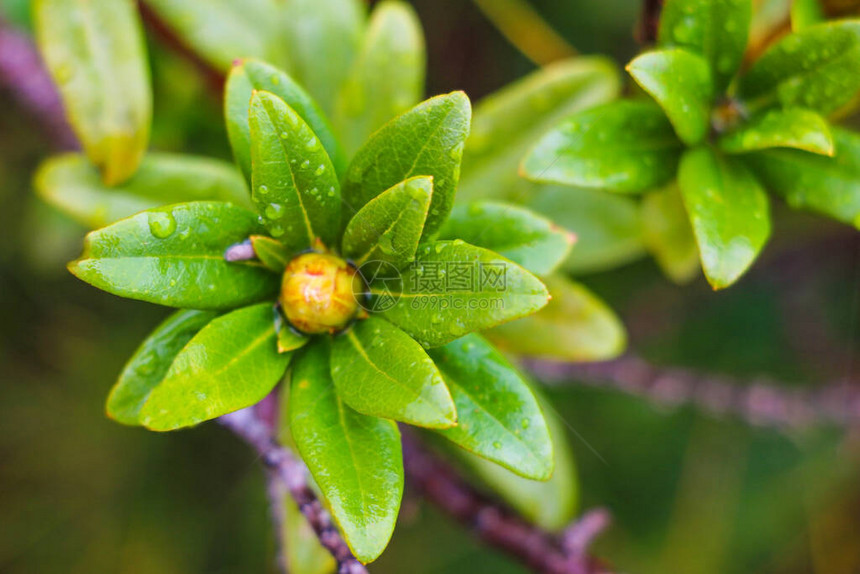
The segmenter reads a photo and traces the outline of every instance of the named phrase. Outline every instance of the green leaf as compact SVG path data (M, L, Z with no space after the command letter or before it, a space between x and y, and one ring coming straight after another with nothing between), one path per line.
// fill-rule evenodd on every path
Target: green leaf
M739 87L739 94L753 110L772 105L780 105L784 107L801 106L827 115L852 101L860 89L860 76L857 72L860 67L860 20L845 20L816 25L786 36L767 50L741 79Z
M703 56L710 64L715 92L721 92L728 86L741 64L747 43L753 11L751 0L669 0L664 6L661 17L659 33L659 38L661 46L675 46L686 48Z
M542 134L548 131L565 118L577 112L609 101L618 96L620 83L617 67L611 60L601 57L580 56L573 59L551 64L485 98L476 106L470 135L465 147L462 173L457 198L471 200L488 197L499 199L517 199L528 196L531 184L519 177L516 166Z
M286 28L286 36L279 41L284 41L292 63L291 70L295 79L303 85L331 118L334 113L336 97L358 52L365 29L366 19L364 3L359 0L292 0L282 3L282 21Z
M391 421L359 414L343 403L336 393L329 370L328 348L323 342L307 348L297 359L292 376L289 411L292 435L303 458L324 495L325 501L354 555L364 563L374 560L381 554L391 537L399 510L404 483L400 437L396 424Z
M381 316L398 326L427 348L442 345L475 331L479 331L535 312L548 303L547 289L536 277L521 267L491 251L459 241L438 241L419 246L415 262L403 270L400 285L384 284L370 284L372 308L383 310ZM393 302L389 309L384 303L389 300Z
M400 182L417 175L433 176L433 197L422 238L426 240L436 232L450 212L458 180L464 143L469 132L471 107L467 96L460 91L429 99L388 123L375 133L357 153L349 167L343 189L344 202L348 212L354 213L379 194Z
M253 249L259 261L268 269L276 273L282 274L290 260L292 255L288 249L282 243L267 236L257 235L250 236L250 238Z
M193 202L145 211L87 235L82 257L69 264L70 271L80 279L96 287L120 296L174 307L197 309L227 309L260 301L277 293L278 278L257 261L229 263L222 256L228 247L262 231L255 215L245 209L221 202Z
M331 553L322 546L316 534L290 495L283 496L284 504L284 522L282 532L283 543L281 547L284 553L288 572L292 574L335 574L338 565Z
M443 436L465 449L499 464L524 477L536 480L549 480L553 470L552 444L546 422L534 396L522 377L506 359L482 337L472 334L429 352L442 373L460 414L457 426L437 431Z
M552 298L547 306L536 314L495 328L487 332L486 336L502 349L510 353L569 361L595 361L612 359L624 351L626 344L626 333L623 325L609 306L582 285L557 274L546 278L546 283Z
M429 428L447 428L456 424L457 414L450 394L436 366L420 345L398 328L378 318L371 317L356 324L334 340L332 351L332 374L339 396L354 409L363 414L391 419Z
M294 351L304 346L310 341L310 337L290 327L287 322L282 320L279 315L276 326L277 336L277 348L279 353L286 353Z
M621 100L575 114L544 135L526 157L521 168L523 175L534 181L604 189L626 193L641 192L666 183L674 177L682 145L675 135L671 124L658 106L648 101Z
M345 170L347 161L343 150L334 134L331 124L314 100L288 75L279 69L264 62L251 59L237 60L229 73L225 86L225 115L228 134L235 158L250 183L251 177L251 139L249 121L249 106L254 91L264 91L272 93L288 104L309 126L327 152L338 176L342 176Z
M754 177L743 165L730 158L722 158L709 148L698 148L685 153L679 169L678 182L698 246L703 269L708 280L714 289L724 288L735 282L749 267L756 258L770 235L769 203L766 194Z
M769 110L745 123L736 130L721 137L718 142L720 149L728 153L742 153L764 149L782 147L794 148L824 155L834 155L834 146L829 125L826 120L817 113L800 108Z
M327 246L335 246L340 224L340 205L339 184L329 157L311 129L291 107L278 97L268 92L256 92L252 98L250 111L251 149L253 168L252 198L263 217L269 231L292 251L299 251L312 247L318 237Z
M148 61L136 4L130 0L95 2L84 0L36 0L34 4L35 27L41 54L61 94L68 117L90 160L100 168L104 182L109 185L120 183L135 173L148 144L152 111L152 100Z
M644 195L641 206L642 226L644 241L666 276L676 283L681 284L687 283L696 276L699 268L699 255L693 231L678 188L673 184L663 189Z
M277 312L269 302L234 310L213 320L189 341L176 357L162 381L151 393L140 413L140 422L149 429L159 431L173 430L203 422L257 403L267 395L283 376L292 355L277 352L275 325Z
M611 269L627 263L640 257L644 251L641 237L638 204L631 198L589 189L542 185L536 187L527 204L529 208L543 214L559 225L576 233L577 240L571 255L563 265L566 271L577 274Z
M567 257L576 239L575 235L557 226L551 221L525 208L500 202L479 201L456 206L440 232L440 239L459 239L502 255L538 276L549 274Z
M117 382L111 390L106 406L107 414L113 419L123 424L132 425L140 424L140 411L153 389L161 383L178 353L200 330L217 316L214 312L184 310L176 312L158 326L140 346L125 366Z
M399 267L413 259L427 218L433 192L433 181L431 177L418 176L397 184L365 204L347 225L342 241L344 255L353 260L357 267L368 261L384 261Z
M793 0L791 4L790 17L792 30L796 32L813 25L823 22L826 18L819 0Z
M348 154L352 156L371 134L387 122L420 102L424 89L426 59L423 34L420 23L413 9L404 2L388 0L377 5L373 12L360 52L338 96L336 104L335 123Z
M109 187L104 184L95 167L81 154L70 153L49 158L39 167L34 180L35 190L44 200L91 229L98 228L144 210L172 203L202 200L220 200L250 206L247 187L234 166L217 160L187 155L160 153L147 154L134 176L116 187Z
M640 86L653 97L663 109L680 139L689 145L696 145L707 135L710 125L711 104L714 97L710 69L706 60L694 53L681 49L665 49L641 54L627 65L627 70Z
M810 209L856 227L860 229L860 136L853 132L833 126L832 131L836 152L835 156L831 158L795 150L766 150L745 156L747 163L752 167L759 178L769 189L785 198L789 205L798 209Z

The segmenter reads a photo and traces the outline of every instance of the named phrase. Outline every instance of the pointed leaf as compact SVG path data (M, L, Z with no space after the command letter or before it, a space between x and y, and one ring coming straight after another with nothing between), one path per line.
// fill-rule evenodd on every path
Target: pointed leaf
M521 168L524 175L534 181L598 188L627 193L641 192L666 183L674 176L682 145L674 134L672 126L660 108L652 102L621 100L574 114L543 136L525 159Z
M294 351L304 346L310 341L310 337L290 327L286 321L283 321L279 315L276 323L277 339L277 348L279 353L285 353Z
M663 109L680 139L689 145L694 145L702 141L708 132L710 125L711 104L714 96L710 69L706 60L694 53L681 49L665 49L642 54L628 64L627 70L640 86L654 98Z
M751 0L671 0L665 4L661 16L659 34L660 44L664 46L676 46L688 49L704 56L710 65L716 94L726 89L741 64L747 43L753 10Z
M125 366L117 382L112 389L108 398L106 409L109 416L118 422L129 425L139 425L140 411L153 389L161 383L178 353L201 329L217 316L215 312L184 310L176 312L158 326L140 346Z
M87 235L82 257L69 264L70 271L80 279L115 295L174 307L197 309L228 309L262 300L277 293L279 278L254 261L230 263L224 260L224 252L228 247L262 231L255 215L245 209L221 202L193 202L145 211Z
M294 110L278 97L268 92L256 92L252 99L250 112L251 150L253 168L252 198L265 221L269 232L294 252L312 247L317 237L327 246L334 246L339 231L340 215L339 183L330 160L316 135Z
M65 154L53 157L42 163L35 177L34 184L37 193L50 204L92 229L101 227L144 210L172 203L205 200L220 200L250 206L247 187L234 166L217 160L196 156L161 153L148 153L134 176L119 186L109 187L104 184L97 171L85 156L78 154Z
M226 80L224 101L226 123L229 137L234 156L249 183L251 179L251 141L249 121L249 107L253 91L264 91L272 93L288 104L304 121L318 138L328 154L339 177L346 169L346 157L334 134L328 119L310 95L288 75L279 69L264 62L252 59L236 60Z
M324 495L325 501L354 555L362 562L370 562L381 554L392 535L400 505L404 482L400 438L396 424L391 421L359 414L343 403L336 393L329 370L328 350L325 344L315 344L307 349L297 358L292 376L289 411L292 435L303 458Z
M759 116L744 124L738 129L721 137L718 146L727 153L742 153L764 149L782 147L794 148L824 155L834 155L834 144L827 121L817 113L800 108L768 110Z
M456 424L456 410L450 394L436 366L421 346L398 328L378 318L372 317L356 324L334 340L332 351L332 375L340 397L350 406L361 413L400 421L419 426L435 428L447 428Z
M369 261L384 261L399 267L413 259L424 227L433 193L433 182L431 177L419 176L399 183L370 201L352 218L346 228L343 238L343 254L359 266Z
M148 62L136 4L130 0L95 2L80 0L39 0L34 3L35 27L41 53L53 78L59 89L70 121L90 160L101 169L103 180L109 185L120 183L135 173L148 144L152 111L152 100Z
M349 212L354 213L379 194L406 179L419 175L432 176L434 187L432 203L422 237L426 239L433 236L450 212L459 175L463 146L469 131L471 108L468 98L461 91L431 98L388 123L375 133L357 153L348 169L343 191L344 205Z
M423 34L417 16L411 6L403 2L388 0L377 5L373 12L358 56L339 94L336 106L335 122L347 152L351 157L371 134L387 122L420 102L424 89L426 60Z
M382 311L380 315L405 331L425 347L442 345L475 331L479 331L535 312L548 303L547 289L536 277L518 265L491 251L459 241L437 241L419 247L415 261L402 271L402 280L399 285L369 285L373 303L383 298L396 300L391 307L384 310L382 304L371 307Z
M622 323L610 307L581 284L569 280L562 275L553 275L544 279L552 297L546 308L531 316L491 329L485 335L500 348L510 353L568 361L595 361L612 359L622 353L626 346L626 333Z
M460 414L457 426L437 431L448 439L469 451L495 462L522 476L536 480L549 480L553 470L552 445L544 417L533 394L521 376L507 360L482 337L472 334L429 352L441 371Z
M283 376L291 356L277 353L275 325L276 312L270 303L263 303L230 312L213 320L190 340L179 353L162 381L151 393L140 414L141 423L151 430L166 431L197 424L257 403L265 397Z
M250 238L253 249L260 262L268 269L276 273L282 274L287 266L292 255L288 249L280 242L269 237L260 235L253 235Z
M551 221L525 208L505 203L486 201L479 201L456 206L440 232L440 239L459 239L471 244L498 253L539 276L548 274L566 259L576 239L575 235L557 226Z
M729 158L721 158L708 148L700 148L686 152L679 168L678 182L697 242L703 269L708 280L714 289L724 288L735 282L749 267L756 258L770 235L769 203L764 190L744 166Z
M698 274L699 266L698 250L689 219L677 186L671 185L666 188L646 194L643 198L641 208L643 238L650 251L666 276L676 283L681 284L687 283Z

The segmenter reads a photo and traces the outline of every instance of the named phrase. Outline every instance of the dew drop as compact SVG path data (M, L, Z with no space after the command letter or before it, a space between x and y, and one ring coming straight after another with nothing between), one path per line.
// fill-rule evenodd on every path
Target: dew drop
M158 211L149 213L148 218L149 227L152 235L160 239L164 239L170 236L175 232L177 225L174 217L170 212Z
M326 169L325 165L321 164L320 164L314 172L314 175L319 176L323 174L324 173Z
M271 203L265 207L264 211L265 215L268 219L276 219L280 217L284 211L284 206L280 204L276 203Z

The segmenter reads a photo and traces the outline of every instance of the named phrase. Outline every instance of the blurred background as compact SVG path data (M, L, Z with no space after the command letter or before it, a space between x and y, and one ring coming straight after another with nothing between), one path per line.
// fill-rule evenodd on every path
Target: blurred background
M51 144L9 92L0 87L0 572L5 574L102 573L273 573L275 550L261 468L245 445L213 423L182 433L156 434L111 423L102 412L107 391L139 342L167 313L152 306L108 296L72 278L64 263L78 255L84 230L36 200L31 190L31 175ZM860 432L831 426L793 430L760 428L736 419L705 416L689 408L665 409L639 398L569 382L547 390L557 409L569 426L580 477L581 507L608 506L616 522L593 548L620 572L666 574L800 573L849 574L860 571ZM775 234L761 261L736 287L714 294L701 279L684 288L672 285L634 246L629 265L580 278L616 308L630 330L630 348L651 361L750 380L765 374L793 386L814 386L849 377L857 370L860 245L856 231L819 218L791 213L778 207ZM414 0L427 34L430 95L461 88L476 100L535 68L467 0ZM159 43L150 44L156 104L152 147L230 158L218 103L195 68ZM480 547L455 524L407 497L406 510L390 547L371 572L502 574L525 571L497 553ZM638 51L633 36L641 4L630 0L532 0L534 7L583 53L605 53L623 63ZM29 10L24 0L1 0L0 16L26 30Z

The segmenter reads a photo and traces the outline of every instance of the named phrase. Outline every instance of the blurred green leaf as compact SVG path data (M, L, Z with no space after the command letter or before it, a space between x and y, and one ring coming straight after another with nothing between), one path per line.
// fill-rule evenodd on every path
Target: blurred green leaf
M275 321L277 312L270 303L262 303L233 311L213 320L195 335L178 354L160 384L153 389L140 414L140 422L150 430L165 431L190 426L255 404L264 398L282 377L291 358L290 354L279 354L276 347Z
M470 200L487 197L498 199L520 199L528 196L529 183L519 177L516 166L539 137L570 115L593 106L605 103L616 97L621 89L617 66L611 61L602 57L578 57L573 59L551 64L505 87L484 99L476 106L470 136L466 143L461 181L458 190L458 198Z
M343 254L359 266L369 261L384 261L399 267L413 260L426 220L433 193L432 177L418 176L397 184L365 204L349 222L343 236Z
M826 115L837 110L855 99L860 89L860 76L857 72L860 67L860 20L846 20L815 25L784 37L765 52L741 79L738 94L755 110L769 105L796 106L808 108Z
M576 238L573 234L557 226L551 221L525 208L505 203L488 201L478 201L455 206L440 232L440 239L459 239L476 246L486 248L507 258L539 276L550 274L567 257Z
M90 160L100 168L104 182L110 186L123 182L135 173L148 145L152 112L152 99L148 61L136 4L130 0L118 0L107 2L93 2L86 0L36 0L34 6L36 29L41 54L61 94L70 121Z
M675 135L671 124L658 106L648 101L620 100L575 114L544 135L526 157L521 168L524 175L534 181L603 189L626 193L641 192L666 183L674 176L682 145Z
M763 189L750 172L741 164L731 158L722 158L709 148L698 148L685 153L680 165L678 182L697 242L703 269L708 280L714 289L725 288L737 281L757 257L770 234L769 202Z
M718 142L720 149L728 153L741 153L770 148L794 148L824 155L834 155L834 146L828 122L816 112L799 108L769 110L741 125L738 129L720 137Z
M251 182L251 141L249 121L250 102L254 91L264 91L272 93L281 99L300 116L318 138L328 154L338 176L342 176L345 170L347 161L343 150L334 134L331 124L314 100L288 75L279 69L264 62L245 58L234 63L226 81L224 99L226 124L233 153L247 180Z
M347 404L363 414L391 419L429 428L446 428L456 424L457 418L455 407L450 394L436 366L421 346L400 329L379 318L371 317L355 323L351 329L334 339L332 350L332 376L339 395Z
M548 291L536 277L521 267L491 251L459 241L438 241L419 246L415 262L403 270L400 291L395 293L392 285L369 285L376 308L382 308L382 301L393 296L397 301L390 307L379 314L405 331L425 347L440 346L472 332L482 330L533 313L547 304Z
M671 0L665 3L661 16L659 38L661 46L678 46L703 55L710 65L715 94L725 90L741 64L747 44L753 11L752 0Z
M860 229L860 135L842 128L832 127L836 155L831 158L795 150L766 150L745 156L747 162L766 186L772 191L785 198L791 207L814 210Z
M379 3L374 10L359 54L346 80L340 90L336 104L335 123L348 155L353 156L371 134L390 120L419 103L423 96L426 61L424 39L420 23L413 9L404 2L389 0Z
M642 226L644 240L648 248L667 277L679 284L687 283L696 276L699 268L699 255L693 231L678 188L673 184L663 189L646 194L643 198L641 206Z
M626 333L623 325L609 306L582 285L557 274L544 279L552 298L546 307L535 314L490 330L485 335L500 348L510 353L536 357L544 357L568 361L596 361L614 358L624 351L626 344Z
M91 229L98 228L144 210L173 203L203 200L220 200L250 206L248 189L237 170L230 164L218 160L182 154L152 153L146 155L134 177L115 187L106 186L95 168L84 155L71 153L52 157L42 163L34 178L34 189L44 200Z
M138 425L141 409L153 390L163 380L175 358L185 345L204 327L218 315L213 312L182 310L173 314L156 328L138 348L125 366L117 382L111 390L106 407L107 414L115 421L128 425Z
M339 183L330 159L311 129L293 109L277 96L267 92L256 92L252 98L250 111L251 153L253 167L252 184L252 198L272 235L294 252L312 247L318 237L327 246L334 246L339 232L340 218Z
M792 30L796 32L816 24L823 22L826 18L819 0L792 0L790 16Z
M689 145L694 145L702 141L708 132L710 125L711 104L714 96L710 69L706 60L694 53L681 49L665 49L644 53L633 60L627 65L627 70L640 86L654 98L663 109L680 139Z
M227 309L260 301L277 293L278 278L257 261L228 263L222 256L228 247L262 231L256 215L245 209L221 202L193 202L145 211L87 235L82 257L69 264L70 271L80 279L94 286L119 296L175 307L197 309Z
M278 241L267 236L259 235L252 235L250 238L253 249L259 261L268 269L279 274L283 273L291 257L291 252L285 245Z
M348 169L343 191L344 204L347 210L354 213L379 194L400 182L417 175L433 176L433 198L422 236L426 241L438 230L451 210L458 181L464 143L469 133L471 110L470 102L463 92L455 92L427 100L388 123L375 133L357 153Z
M456 405L459 416L457 426L437 431L443 436L465 449L505 467L519 475L536 480L549 480L553 470L553 450L546 422L534 396L528 386L513 366L483 338L474 333L441 347L431 350L430 355L441 371Z
M403 474L400 435L395 422L356 413L336 395L329 368L328 348L321 341L304 350L297 359L292 375L289 410L291 432L299 451L324 495L325 501L354 555L364 563L377 559L386 546L394 529L403 491Z
M281 547L284 554L289 574L335 574L338 565L331 553L322 546L316 534L290 495L283 497L284 505L283 543Z

